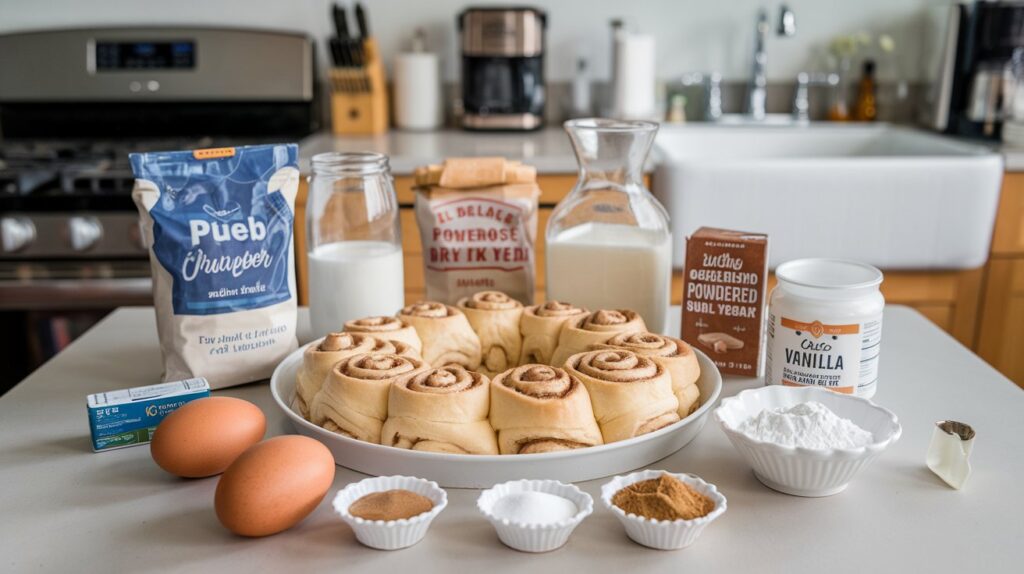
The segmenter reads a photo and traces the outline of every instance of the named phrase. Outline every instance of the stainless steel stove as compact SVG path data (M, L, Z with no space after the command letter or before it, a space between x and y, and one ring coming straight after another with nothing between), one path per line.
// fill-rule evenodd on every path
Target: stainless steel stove
M299 140L319 127L313 43L305 34L272 31L204 28L99 28L28 32L0 35L0 315L3 331L9 331L10 311L60 317L69 310L90 309L99 314L121 305L151 304L148 255L139 238L137 211L130 197L134 179L128 162L129 152L188 149Z

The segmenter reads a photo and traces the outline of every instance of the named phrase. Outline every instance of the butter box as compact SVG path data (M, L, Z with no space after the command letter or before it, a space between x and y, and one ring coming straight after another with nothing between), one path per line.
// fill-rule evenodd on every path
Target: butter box
M190 401L209 396L211 390L205 378L194 378L185 380L94 394L87 396L87 408L94 452L149 443L158 424L169 414Z

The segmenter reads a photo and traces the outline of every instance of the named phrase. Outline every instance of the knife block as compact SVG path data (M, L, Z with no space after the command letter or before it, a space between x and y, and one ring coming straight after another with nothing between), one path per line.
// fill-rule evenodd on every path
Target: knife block
M365 64L361 67L338 67L330 69L332 130L334 134L352 135L368 135L385 133L389 127L387 89L383 66L375 39L369 38L364 41Z

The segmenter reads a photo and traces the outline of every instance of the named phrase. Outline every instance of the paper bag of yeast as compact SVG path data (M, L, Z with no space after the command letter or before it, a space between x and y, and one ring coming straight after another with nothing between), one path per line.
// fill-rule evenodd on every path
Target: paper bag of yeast
M687 239L683 288L682 339L701 348L723 373L751 376L759 376L761 368L762 323L763 319L768 257L768 236L763 234L702 227Z
M454 304L461 298L482 290L499 290L526 304L532 303L535 283L535 250L539 191L535 168L501 158L450 158L442 164L417 168L415 175L416 187L415 210L422 243L427 299Z

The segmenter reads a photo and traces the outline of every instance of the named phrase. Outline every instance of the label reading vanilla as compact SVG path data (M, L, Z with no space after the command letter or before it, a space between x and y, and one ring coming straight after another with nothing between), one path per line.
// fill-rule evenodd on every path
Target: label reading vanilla
M820 386L844 394L870 394L876 384L881 330L881 314L860 323L824 322L813 319L794 318L769 312L768 333L767 374L769 383L790 386Z

